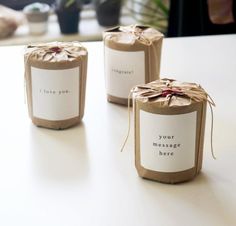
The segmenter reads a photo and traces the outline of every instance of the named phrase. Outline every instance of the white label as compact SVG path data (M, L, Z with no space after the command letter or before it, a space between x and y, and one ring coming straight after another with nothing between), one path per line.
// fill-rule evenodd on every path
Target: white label
M145 55L144 51L137 51L133 52L121 51L116 50L105 47L105 71L106 79L107 93L113 96L124 98L128 98L129 93L131 88L136 85L145 83Z
M197 111L178 115L165 115L155 114L147 112L140 110L140 152L141 164L144 168L155 171L162 172L177 172L186 170L194 167L195 163L195 150L196 128Z
M39 118L49 120L64 120L79 116L79 67L68 69L58 70L38 69L40 68L31 67L32 87L33 116Z

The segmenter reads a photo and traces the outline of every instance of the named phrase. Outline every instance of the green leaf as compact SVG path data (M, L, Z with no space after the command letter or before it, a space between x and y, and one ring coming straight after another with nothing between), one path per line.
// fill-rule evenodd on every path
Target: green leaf
M163 0L153 0L160 9L167 15L169 14L169 11L165 4L161 1Z
M66 9L67 8L71 6L75 1L76 0L68 0L65 4Z

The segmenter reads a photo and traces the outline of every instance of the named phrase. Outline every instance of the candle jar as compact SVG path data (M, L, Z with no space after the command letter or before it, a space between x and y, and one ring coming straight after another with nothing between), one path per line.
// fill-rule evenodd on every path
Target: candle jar
M153 28L145 26L135 26L122 27L118 27L105 31L103 36L104 42L105 78L106 82L107 96L108 101L111 102L126 105L128 104L128 96L131 88L136 85L150 82L159 78L160 67L161 51L163 36L162 34Z
M163 79L141 86L137 86L133 91L135 130L135 163L139 176L149 179L165 183L177 183L187 181L192 179L200 172L202 165L204 138L206 111L207 102L209 102L207 93L198 85L193 83L181 83L173 80ZM213 101L211 104L214 105Z
M25 59L25 76L28 107L29 115L35 125L48 128L57 129L64 129L72 126L78 123L82 120L84 114L87 68L87 50L79 43L75 42L71 43L64 42L54 42L45 44L31 45L27 46L24 59Z

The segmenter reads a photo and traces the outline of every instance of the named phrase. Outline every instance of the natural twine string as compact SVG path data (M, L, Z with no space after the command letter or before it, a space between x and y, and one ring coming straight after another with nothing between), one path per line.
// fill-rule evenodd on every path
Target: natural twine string
M130 114L130 106L131 96L133 93L133 88L132 88L129 93L128 98L128 127L126 136L123 144L121 148L121 152L122 152L127 142L130 132L131 122L130 117L131 119Z
M198 102L205 101L209 104L211 112L211 154L214 160L215 159L216 159L213 148L213 131L214 119L213 108L211 107L215 106L215 104L213 100L208 93L206 93L204 89L200 88L202 87L193 83L181 83L177 85L172 85L175 80L165 79L161 80L157 81L159 82L154 82L141 86L137 86L132 88L128 96L128 126L127 133L122 146L121 148L121 152L123 151L129 137L131 124L130 115L131 113L130 108L130 104L131 96L135 93L137 93L140 97L144 98L148 99L146 100L162 97L166 98L162 101L165 103L169 106L171 102L173 96L179 96L187 98L191 98L190 99Z

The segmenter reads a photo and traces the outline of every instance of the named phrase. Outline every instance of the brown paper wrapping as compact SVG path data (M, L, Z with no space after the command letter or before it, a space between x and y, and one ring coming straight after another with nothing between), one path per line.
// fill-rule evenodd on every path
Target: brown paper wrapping
M42 127L54 129L65 129L77 124L82 120L84 114L85 102L86 83L87 73L87 50L78 43L77 42L71 43L54 42L52 43L48 43L35 45L31 46L27 46L24 59L25 61L25 75L27 98L28 108L28 112L30 117L35 125ZM33 116L32 90L31 75L31 68L32 66L37 68L53 70L68 69L80 66L79 67L80 72L79 91L79 115L80 116L64 120L49 120L38 118Z
M146 26L138 26L132 25L125 27L116 27L108 30L104 32L103 38L104 42L104 46L108 47L115 50L131 52L138 51L144 51L145 55L145 83L147 83L159 79L161 54L163 34L153 28ZM107 100L110 102L126 105L128 105L128 94L127 98L123 98L116 96L110 95L112 94L107 93Z
M135 135L135 166L140 177L165 183L170 183L172 184L187 181L193 179L200 171L202 167L203 150L205 125L207 100L208 96L200 86L192 83L181 83L171 80L167 80L163 79L140 87L134 89L134 113ZM140 146L140 110L141 110L155 114L166 115L175 115L193 112L196 111L197 115L196 138L195 143L195 162L194 167L184 171L174 172L159 172L147 169L146 169L141 165ZM173 88L175 92L170 92ZM167 89L169 94L165 93ZM213 105L215 103L209 103Z

